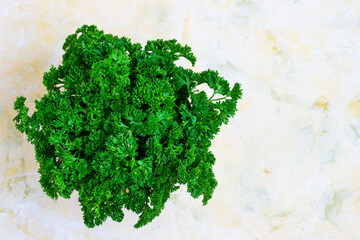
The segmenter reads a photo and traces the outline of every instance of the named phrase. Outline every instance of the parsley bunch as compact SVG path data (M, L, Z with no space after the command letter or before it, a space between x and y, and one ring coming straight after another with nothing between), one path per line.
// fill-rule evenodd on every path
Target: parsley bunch
M177 190L181 184L187 184L188 191L194 199L203 194L203 205L207 204L217 184L212 168L215 158L209 148L222 123L227 124L229 117L234 117L237 100L241 98L242 92L239 82L235 84L231 90L225 78L220 77L217 71L209 70L198 73L174 64L181 57L186 58L194 66L196 59L188 45L182 46L175 40L159 40L148 41L144 48L138 43L131 43L130 39L106 34L95 26L84 25L73 34L68 36L63 46L64 53L61 65L50 69L42 78L48 92L39 100L35 100L35 112L29 117L24 96L17 97L13 108L18 112L14 119L17 129L28 136L28 141L34 145L37 160L39 164L40 184L47 195L54 199L59 197L68 198L74 190L79 191L79 201L82 207L84 223L90 228L103 223L108 216L120 223L124 216L123 207L140 215L139 220L134 227L138 228L147 224L160 214L171 193ZM200 91L195 88L204 82L213 90L213 94L209 99L204 91ZM219 93L222 97L213 100L214 95Z

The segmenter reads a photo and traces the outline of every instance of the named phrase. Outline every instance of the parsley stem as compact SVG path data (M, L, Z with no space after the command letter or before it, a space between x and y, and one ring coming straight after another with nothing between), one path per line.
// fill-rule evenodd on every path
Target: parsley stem
M216 92L215 90L212 96L211 96L209 100L211 100L214 96L216 93Z
M213 101L214 101L226 99L227 96L224 96L226 97L210 100ZM211 99L211 98L210 97L210 99Z

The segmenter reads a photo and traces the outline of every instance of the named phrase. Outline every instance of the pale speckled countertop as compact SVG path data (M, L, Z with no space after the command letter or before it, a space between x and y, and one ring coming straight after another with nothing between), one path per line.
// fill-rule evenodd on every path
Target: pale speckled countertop
M298 240L339 239L360 240L360 13L360 1L356 0L222 0L197 0L69 1L34 0L12 1L0 0L0 239L182 239ZM144 43L151 38L176 39L183 44L188 44L197 57L196 71L215 69L232 84L239 82L244 90L243 99L239 101L237 114L213 141L212 151L217 159L214 171L219 184L207 206L203 207L200 199L192 199L183 187L174 193L160 216L143 228L136 230L132 227L137 220L137 215L127 211L123 223L116 223L110 220L98 228L87 229L82 222L82 215L75 192L70 200L61 199L57 201L49 199L40 187L33 147L15 128L12 119L15 113L12 106L16 96L23 95L28 98L26 105L33 109L35 99L45 93L41 75L52 65L60 64L62 53L61 47L66 36L84 24L95 24L107 33L129 37L135 42Z

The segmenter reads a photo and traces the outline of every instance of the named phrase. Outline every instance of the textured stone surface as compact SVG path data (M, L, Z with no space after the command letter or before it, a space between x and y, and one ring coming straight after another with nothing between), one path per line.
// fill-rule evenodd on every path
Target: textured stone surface
M360 69L360 2L355 0L316 0L312 1L264 0L194 0L70 1L34 0L12 1L0 0L0 235L0 239L238 239L252 240L283 239L325 239L360 239ZM34 100L46 92L41 79L43 72L60 63L64 38L83 24L95 24L106 32L129 37L135 42L145 43L149 39L163 38L167 39L176 38L181 43L190 45L198 60L194 70L216 69L232 84L239 81L244 89L243 100L239 101L237 114L213 141L212 150L217 159L214 171L219 184L207 206L202 207L200 199L192 199L183 187L174 193L160 216L150 224L138 230L131 227L137 222L137 215L127 211L124 220L121 224L109 220L100 227L88 229L84 226L76 192L70 199L51 200L43 192L38 182L39 177L33 148L15 128L12 119L15 113L11 106L17 95L25 95L28 99L26 103L33 112Z

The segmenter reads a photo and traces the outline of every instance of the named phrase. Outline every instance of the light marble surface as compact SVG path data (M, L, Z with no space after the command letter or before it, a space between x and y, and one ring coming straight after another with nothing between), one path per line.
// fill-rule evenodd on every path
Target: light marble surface
M28 0L20 1L0 0L0 239L188 239L311 240L360 239L360 0L189 0L76 1ZM33 109L33 101L46 92L42 82L42 73L60 62L62 53L61 47L66 36L83 24L95 24L106 32L129 37L135 42L145 43L149 39L163 38L167 39L176 38L179 42L190 45L197 58L195 70L216 69L232 84L240 82L244 90L243 99L239 101L237 114L213 141L212 150L217 159L214 171L219 184L207 206L203 207L200 199L192 199L183 187L173 194L162 214L151 223L136 231L132 226L137 222L137 215L127 211L123 223L116 223L109 219L100 227L88 230L83 224L76 193L68 200L62 199L55 201L48 198L40 187L33 147L14 127L12 120L15 113L11 106L17 95L28 97L27 106Z

